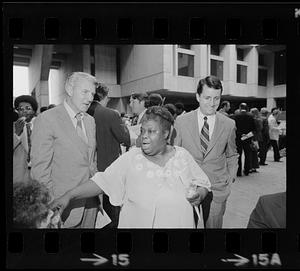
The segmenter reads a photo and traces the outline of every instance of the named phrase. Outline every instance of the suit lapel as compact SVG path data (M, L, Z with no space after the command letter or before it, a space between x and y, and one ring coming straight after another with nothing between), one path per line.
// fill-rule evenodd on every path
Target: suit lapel
M208 154L212 149L218 140L222 133L224 129L224 125L222 125L222 123L220 119L220 113L217 112L216 115L215 123L214 128L212 135L212 137L209 143L207 150L205 154L205 158Z
M63 128L66 134L70 141L72 141L83 155L86 155L87 153L87 144L79 137L71 120L70 117L63 104L62 103L60 110L57 112L61 113L58 115L62 122Z

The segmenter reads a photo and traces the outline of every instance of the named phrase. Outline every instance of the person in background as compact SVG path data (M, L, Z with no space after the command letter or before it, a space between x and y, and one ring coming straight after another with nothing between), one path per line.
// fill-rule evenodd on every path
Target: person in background
M153 93L149 95L145 103L145 107L148 108L152 106L162 106L163 104L164 99L163 99L161 95L156 93Z
M277 122L279 115L280 112L278 108L273 108L269 117L268 116L269 133L270 139L270 143L273 149L274 155L274 161L277 162L281 162L280 159L281 158L280 156L278 143L280 132L281 131Z
M282 192L280 193L271 194L262 196L258 199L257 203L250 216L247 228L254 229L252 228L261 229L282 228L286 228L286 192Z
M140 124L142 118L146 110L145 104L148 97L149 96L145 93L133 93L130 98L130 103L129 105L134 115L131 126L136 126L134 125Z
M98 171L105 171L106 168L121 155L121 144L124 144L125 148L130 146L130 137L128 128L123 123L121 118L119 112L112 109L106 107L109 100L108 96L109 92L108 87L103 84L99 83L96 89L96 94L98 97L97 105L94 109L94 117L96 125L97 158L97 165ZM108 196L105 193L103 196L103 208L107 213L110 218L111 218L112 222L105 227L113 228L117 227L120 208L110 204Z
M199 166L207 175L212 185L212 192L207 195L202 204L204 222L205 228L222 228L227 199L231 190L231 184L235 181L238 161L238 156L235 139L236 133L235 122L231 119L218 112L216 112L219 106L223 88L220 79L214 76L207 76L199 81L197 88L196 98L199 103L199 107L195 110L177 117L174 127L175 138L174 145L181 146L190 152Z
M225 115L225 116L229 116L228 111L229 113L230 107L230 102L228 101L223 101L221 104L219 112Z
M70 189L85 181L97 172L96 153L96 130L94 118L86 113L94 96L97 82L95 77L83 72L75 72L66 78L65 86L66 98L63 103L39 115L36 119L32 135L32 149L31 158L32 164L31 177L41 183L46 185L52 198L55 198L60 196ZM71 205L63 212L61 216L64 228L94 228L98 213L99 201L98 197L93 197L88 199L73 201Z
M184 104L180 102L176 102L178 103L175 103L175 107L177 108L177 114L176 112L177 116L179 116L185 114L186 112L184 108Z
M249 171L249 173L259 172L257 170L259 167L258 153L259 147L263 139L262 134L263 125L263 121L260 116L259 111L257 108L251 108L250 111L254 118L255 129L253 139L252 137L251 157L252 161L251 162L251 168Z
M38 107L38 104L34 97L27 95L21 95L14 100L14 106L18 113L18 119L14 122L13 129L13 183L20 182L28 181L30 179L31 161L30 157L32 144L32 137L31 135Z
M268 112L267 108L263 107L265 108L261 108L260 113L262 121L262 141L259 142L259 165L263 165L261 166L268 165L264 162L266 162L266 158L268 150L270 140L269 133L269 129L268 120L267 115L268 117Z
M252 154L251 146L252 138L255 132L255 125L253 115L246 111L248 108L246 103L241 103L239 107L238 113L234 115L234 119L236 123L236 141L237 149L239 154L238 167L237 176L242 176L242 153L244 152L245 159L244 162L244 175L248 176L252 167L251 162L252 164L252 158L251 154Z
M172 115L174 119L175 120L177 116L177 109L175 105L170 103L166 104L164 106Z
M205 197L210 189L210 183L208 177L184 148L171 146L167 142L173 120L172 116L164 107L152 106L147 109L141 123L142 147L134 147L114 161L104 172L98 172L88 181L67 192L51 204L52 210L63 210L76 199L95 196L104 193L108 194L111 203L116 206L121 206L118 228L195 228L193 213L193 206L199 204Z

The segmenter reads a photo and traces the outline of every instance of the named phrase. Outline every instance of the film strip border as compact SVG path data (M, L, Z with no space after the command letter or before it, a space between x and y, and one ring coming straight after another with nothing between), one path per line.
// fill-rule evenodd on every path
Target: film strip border
M300 31L299 14L300 7L290 4L262 4L200 5L192 3L188 4L80 4L4 4L4 47L11 53L13 43L67 43L115 43L126 44L139 43L150 44L187 42L188 43L254 43L287 44L288 50L298 56ZM220 268L245 267L254 268L271 267L296 268L300 266L299 217L289 215L287 223L287 230L233 230L190 231L186 230L150 231L87 231L56 231L32 230L16 231L8 225L6 239L8 268L27 268L32 267L49 268L54 267L67 268L108 267L151 268ZM298 89L296 62L290 54L288 58L289 66L288 83ZM298 191L296 181L288 184L288 213L296 213L290 203L297 199L294 192ZM298 124L295 118L289 118L289 134ZM289 92L290 101L296 100L297 94ZM291 156L296 149L289 149ZM12 60L9 55L5 58ZM9 89L9 82L5 86ZM292 177L288 171L288 178Z
M55 42L66 43L76 40L76 42L85 42L150 43L175 43L182 40L201 43L218 41L246 43L255 41L270 42L284 42L293 37L300 36L299 12L300 8L292 4L288 5L277 4L269 5L233 4L229 5L219 4L212 5L182 4L160 4L118 4L106 4L73 4L68 6L61 4L44 5L27 4L16 10L12 4L5 9L6 13L5 23L6 27L5 36L12 42L22 41L23 43L35 41L35 43Z
M87 230L79 232L69 230L61 232L52 231L12 232L8 234L8 268L25 268L29 267L50 268L54 267L69 268L86 268L95 266L108 267L161 268L165 267L172 268L213 268L220 267L227 268L240 266L246 268L279 267L283 268L290 267L299 267L300 235L296 236L284 231L255 231L228 230L227 232L214 230L210 231L184 231L172 230L148 231L142 230L120 231L91 231Z

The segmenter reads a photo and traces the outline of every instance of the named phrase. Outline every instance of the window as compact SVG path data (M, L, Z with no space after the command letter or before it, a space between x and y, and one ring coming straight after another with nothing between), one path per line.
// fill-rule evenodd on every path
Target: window
M259 68L258 71L258 85L263 86L267 86L267 69Z
M275 57L274 64L274 85L285 84L286 82L286 52L284 51L278 51L280 52L275 52L274 59Z
M195 56L182 53L178 53L178 75L183 76L195 77L194 76L194 57Z
M259 66L265 66L265 56L263 54L259 54Z
M237 67L237 82L240 83L245 83L246 85L247 81L247 66L241 65L238 64Z
M215 60L216 59L211 59L211 75L213 75L217 77L221 80L223 80L223 61Z
M191 45L184 45L180 44L182 45L178 45L178 48L187 49L187 50L191 50Z
M218 45L211 45L210 47L210 51L211 55L215 55L220 56L220 46Z
M237 55L237 60L242 61L244 61L244 50L239 48L236 49Z
M29 68L26 66L13 65L13 96L16 97L20 96L21 95L30 95L29 86Z

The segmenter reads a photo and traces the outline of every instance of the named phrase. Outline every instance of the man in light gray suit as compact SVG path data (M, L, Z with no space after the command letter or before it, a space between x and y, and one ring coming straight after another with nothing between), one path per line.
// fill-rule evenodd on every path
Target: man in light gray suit
M231 119L216 111L220 103L221 95L223 88L220 80L217 77L209 76L199 81L197 89L196 98L199 103L199 108L195 110L178 117L175 123L175 139L174 144L185 148L192 154L195 160L207 175L212 185L211 190L201 204L203 212L204 224L206 228L222 228L223 218L225 211L227 199L230 193L230 187L236 176L238 161L238 155L235 141L236 133L235 122Z
M94 118L88 115L86 112L93 98L97 83L95 77L83 72L75 72L68 77L65 84L66 98L63 103L55 107L40 114L36 119L32 134L32 145L31 160L32 164L31 173L32 178L46 185L50 191L52 197L55 198L59 197L67 191L88 180L97 170L95 151L96 147L96 134ZM81 200L74 200L62 214L62 220L65 228L94 228L98 209L99 201L97 197Z

